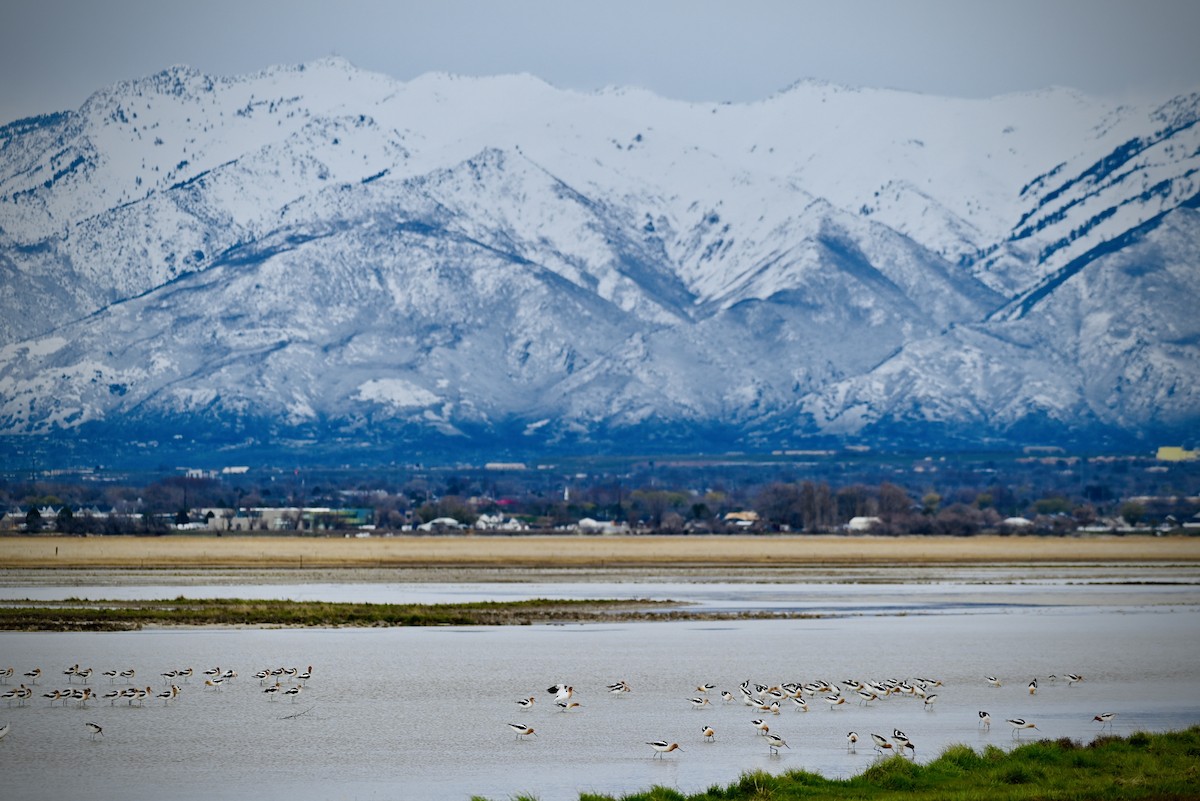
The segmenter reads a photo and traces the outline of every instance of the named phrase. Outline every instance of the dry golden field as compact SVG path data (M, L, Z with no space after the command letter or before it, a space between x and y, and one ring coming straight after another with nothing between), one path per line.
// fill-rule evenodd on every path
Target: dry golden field
M583 567L626 568L668 566L724 567L850 565L912 565L1078 563L1200 563L1200 538L1128 536L1058 537L897 537L779 536L540 536L370 537L208 536L185 535L154 537L0 537L0 568L216 568L509 567L530 568Z

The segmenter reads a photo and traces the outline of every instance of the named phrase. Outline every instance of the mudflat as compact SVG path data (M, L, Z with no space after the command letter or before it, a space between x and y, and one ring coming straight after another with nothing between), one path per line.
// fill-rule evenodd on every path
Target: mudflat
M1143 536L1039 537L1035 536L903 537L768 535L718 536L374 536L367 538L332 536L243 536L171 535L142 537L116 536L20 536L0 537L0 569L41 568L259 568L479 567L506 568L602 567L606 568L804 566L1084 563L1200 563L1200 537Z

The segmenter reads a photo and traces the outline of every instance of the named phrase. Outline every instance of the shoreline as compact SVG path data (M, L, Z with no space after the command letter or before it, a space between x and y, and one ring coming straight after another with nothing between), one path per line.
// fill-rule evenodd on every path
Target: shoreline
M0 537L0 569L85 569L89 568L200 569L474 568L508 569L600 568L613 569L662 568L762 569L815 567L1076 564L1200 564L1200 537L1138 536L1041 537L1037 536L907 537L839 536L821 535L645 536L375 536L369 537L168 535L164 536L26 536Z

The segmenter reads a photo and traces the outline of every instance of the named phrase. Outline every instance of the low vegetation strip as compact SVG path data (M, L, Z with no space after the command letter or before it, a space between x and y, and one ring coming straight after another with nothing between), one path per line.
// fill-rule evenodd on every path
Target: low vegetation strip
M981 753L965 745L951 746L932 762L920 765L900 755L880 760L858 776L847 779L828 779L813 773L795 771L776 776L762 771L745 774L735 783L689 796L664 786L621 797L621 801L841 801L1000 801L1137 799L1143 801L1171 801L1200 798L1200 725L1183 731L1154 734L1139 732L1126 737L1104 736L1085 746L1069 739L1036 741L1006 751L990 745ZM579 801L615 801L611 796L582 794Z
M449 604L400 604L301 602L280 600L194 599L181 597L173 600L104 601L70 600L59 602L16 602L0 608L0 630L96 631L137 629L149 625L226 625L310 627L369 626L527 625L536 623L583 622L640 619L655 615L654 607L662 607L667 615L672 604L652 601L582 600L535 600L504 602L480 602Z

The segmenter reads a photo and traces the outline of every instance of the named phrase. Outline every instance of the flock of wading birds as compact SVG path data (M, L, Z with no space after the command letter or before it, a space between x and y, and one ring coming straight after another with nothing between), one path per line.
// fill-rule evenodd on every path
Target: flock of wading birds
M62 671L69 686L40 693L52 706L60 701L63 706L73 703L80 708L87 708L89 701L109 701L111 706L121 699L129 705L144 705L146 700L161 700L165 705L177 699L183 691L178 682L188 683L195 673L192 667L162 672L160 676L166 686L157 692L150 686L141 687L131 686L138 676L135 668L100 672L100 678L109 680L110 687L119 680L130 686L105 690L93 689L89 683L95 671L76 664ZM253 674L263 688L262 692L272 700L281 695L295 700L304 689L304 683L312 677L313 667L309 666L304 672L294 666L263 669ZM238 671L214 667L202 672L204 690L220 691L226 683L237 679ZM15 703L23 705L35 695L35 689L23 683L0 694L0 698L10 707ZM36 686L44 673L39 666L22 674L21 678ZM95 722L85 722L85 728L92 739L103 735L104 729ZM16 670L11 666L0 670L0 684L8 684ZM10 722L0 726L0 739L4 738L12 728Z
M939 695L931 690L943 685L939 679L915 678L910 680L863 681L848 679L838 684L826 681L817 681L805 684L787 683L771 686L743 681L739 687L741 703L763 713L780 716L782 709L789 705L801 712L809 712L808 699L820 697L831 711L852 702L864 705L894 696L908 696L921 699L925 710L932 710ZM882 754L906 754L915 758L916 746L901 729L893 729L890 737L872 732L869 736L874 750ZM784 738L770 730L768 718L756 718L749 722L765 740L770 755L778 755L781 748L791 748ZM575 698L575 687L560 683L548 688L546 692L554 696L554 704L563 713L582 706ZM696 710L712 705L709 695L717 687L709 682L695 687L696 696L688 700ZM665 754L683 750L679 743L664 739L645 743L654 751L652 757L662 758ZM1032 722L1021 718L1005 719L1011 727L1013 737L1018 738L1023 730L1039 728ZM509 723L508 727L518 739L538 735L534 728L523 723ZM633 690L625 680L607 686L608 693L619 696ZM849 752L856 752L860 734L852 730L846 734L846 747ZM1103 727L1111 727L1116 713L1101 713L1092 718ZM706 723L700 729L703 741L716 741L716 730ZM979 710L979 727L990 730L992 719L987 711ZM721 704L736 704L739 696L726 690L720 692ZM528 696L515 702L521 709L531 709L536 703L536 696ZM1080 674L1066 674L1063 678L1070 687L1084 680ZM990 686L1000 687L1002 683L997 677L987 675L984 679ZM1033 679L1028 686L1029 695L1037 695L1039 680ZM1059 676L1052 674L1047 678L1051 683L1058 682Z
M765 685L743 681L738 695L726 690L719 693L722 704L741 703L765 714L776 716L788 705L801 712L809 712L808 700L818 698L832 710L852 702L865 705L894 696L920 698L926 710L931 710L939 697L934 690L943 684L937 679L918 678L862 682L851 678L838 683L822 681ZM63 671L69 686L40 693L52 705L73 703L84 709L91 700L143 705L146 700L160 700L166 705L177 699L183 690L177 682L188 683L194 674L192 667L160 673L164 686L162 690L132 686L137 674L135 669L103 671L97 679L108 679L111 689L97 691L89 685L95 671L75 665ZM254 673L264 695L273 700L282 695L295 701L314 672L310 665L305 671L292 667L267 668ZM893 729L890 737L872 732L869 736L874 750L882 754L903 753L915 758L916 746L900 729ZM565 714L580 707L574 687L559 683L547 689L557 709ZM769 754L777 755L781 748L791 748L783 737L772 731L767 718L761 716L749 722L765 740ZM236 670L214 667L202 672L204 690L220 691L225 683L238 679ZM0 694L0 700L23 705L34 696L35 690L24 682ZM709 694L717 688L708 682L697 686L689 702L696 710L712 705ZM659 740L646 743L658 758L682 748L678 742ZM1034 723L1021 718L1006 719L1015 739L1025 729L1038 729ZM534 728L522 723L511 723L507 726L519 739L538 735ZM617 697L633 691L627 682L619 681L607 686L607 692ZM21 674L21 678L36 686L43 673L40 667ZM861 738L857 731L846 734L846 749L854 753ZM1092 718L1103 727L1111 726L1116 713L1101 713ZM93 722L85 722L85 728L92 739L103 735L103 727ZM700 727L703 741L716 741L716 730L707 724ZM978 711L979 727L990 730L992 720L988 711ZM14 667L0 668L0 684L8 684L15 674ZM515 702L521 709L532 709L537 696L528 696ZM1067 674L1062 677L1070 687L1084 680L1080 674ZM983 678L990 686L1001 687L1001 681L992 675ZM1038 692L1037 678L1027 684L1030 696ZM11 722L0 727L0 740L11 731ZM1060 677L1051 674L1047 680L1057 682ZM118 680L130 686L115 688Z

